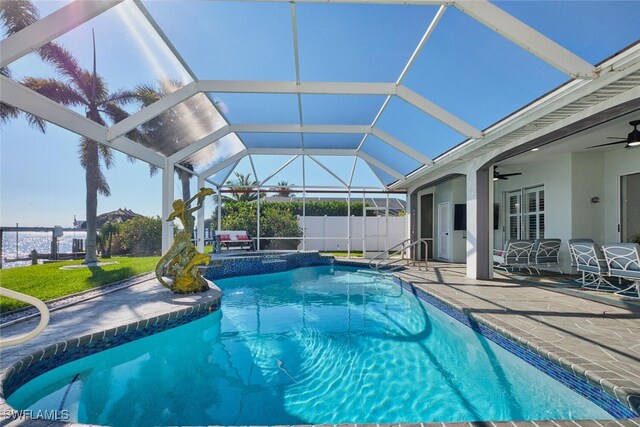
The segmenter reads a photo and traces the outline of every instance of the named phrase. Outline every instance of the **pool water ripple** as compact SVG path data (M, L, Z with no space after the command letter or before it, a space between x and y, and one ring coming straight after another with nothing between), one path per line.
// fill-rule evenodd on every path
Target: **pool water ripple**
M191 424L242 425L268 425L477 421L482 420L602 419L612 418L602 409L384 277L359 273L356 268L321 266L267 275L239 277L215 281L224 293L221 310L195 322L69 363L30 381L7 399L15 409L59 409L61 403L77 422L127 426Z

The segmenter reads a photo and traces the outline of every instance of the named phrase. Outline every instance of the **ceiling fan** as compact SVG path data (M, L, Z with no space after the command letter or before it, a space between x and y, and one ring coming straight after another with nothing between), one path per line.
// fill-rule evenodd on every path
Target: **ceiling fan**
M495 167L493 173L493 181L503 180L507 180L509 176L515 176L522 175L522 173L516 173L500 174L497 169L497 167Z
M637 128L640 124L640 120L635 120L628 123L635 128L628 134L627 138L613 137L608 137L608 139L619 139L619 141L588 147L588 149L625 143L626 144L625 148L640 147L640 130Z

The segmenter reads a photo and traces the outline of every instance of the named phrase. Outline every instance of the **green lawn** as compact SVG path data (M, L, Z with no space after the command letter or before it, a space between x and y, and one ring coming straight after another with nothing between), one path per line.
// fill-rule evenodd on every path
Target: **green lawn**
M119 263L101 267L66 270L60 270L61 266L82 263L78 260L6 269L0 270L0 286L38 298L45 301L72 294L115 282L143 273L153 271L160 257L114 257L102 261L115 261ZM4 312L28 305L2 296L0 300L0 312Z
M347 257L347 251L320 251L325 254L330 254L337 257ZM361 251L351 251L349 256L356 258L360 258L363 256Z

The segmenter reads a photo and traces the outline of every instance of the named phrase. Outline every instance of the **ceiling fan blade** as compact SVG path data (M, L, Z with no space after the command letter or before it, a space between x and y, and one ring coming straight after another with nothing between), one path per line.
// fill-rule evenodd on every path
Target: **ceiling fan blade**
M509 173L507 174L500 174L500 176L505 177L515 176L522 175L522 173Z
M586 148L589 149L601 147L614 145L627 143L626 138L624 141L614 142L588 147Z
M606 139L612 139L623 140L627 140L627 138L625 137L606 137Z

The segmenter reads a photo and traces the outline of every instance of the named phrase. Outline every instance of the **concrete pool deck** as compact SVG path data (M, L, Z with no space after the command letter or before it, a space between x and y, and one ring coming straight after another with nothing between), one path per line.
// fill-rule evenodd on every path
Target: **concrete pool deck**
M508 280L481 281L465 278L465 265L438 263L430 263L428 272L408 269L397 275L439 299L463 311L477 320L489 325L531 349L570 369L593 383L599 383L622 399L640 395L640 312L632 308L622 308L564 293L545 286L515 283ZM49 345L72 338L103 331L198 305L200 296L178 296L170 294L153 279L52 312L50 325L42 335L25 345L3 349L0 355L0 371L3 375L13 363ZM584 427L640 427L640 417L628 420L602 421L552 421L504 423L446 423L447 427L479 426ZM4 326L0 331L4 338L20 335L34 327L39 319L31 319ZM0 425L62 425L63 423L39 420L5 419ZM7 405L0 405L0 409L7 410Z

